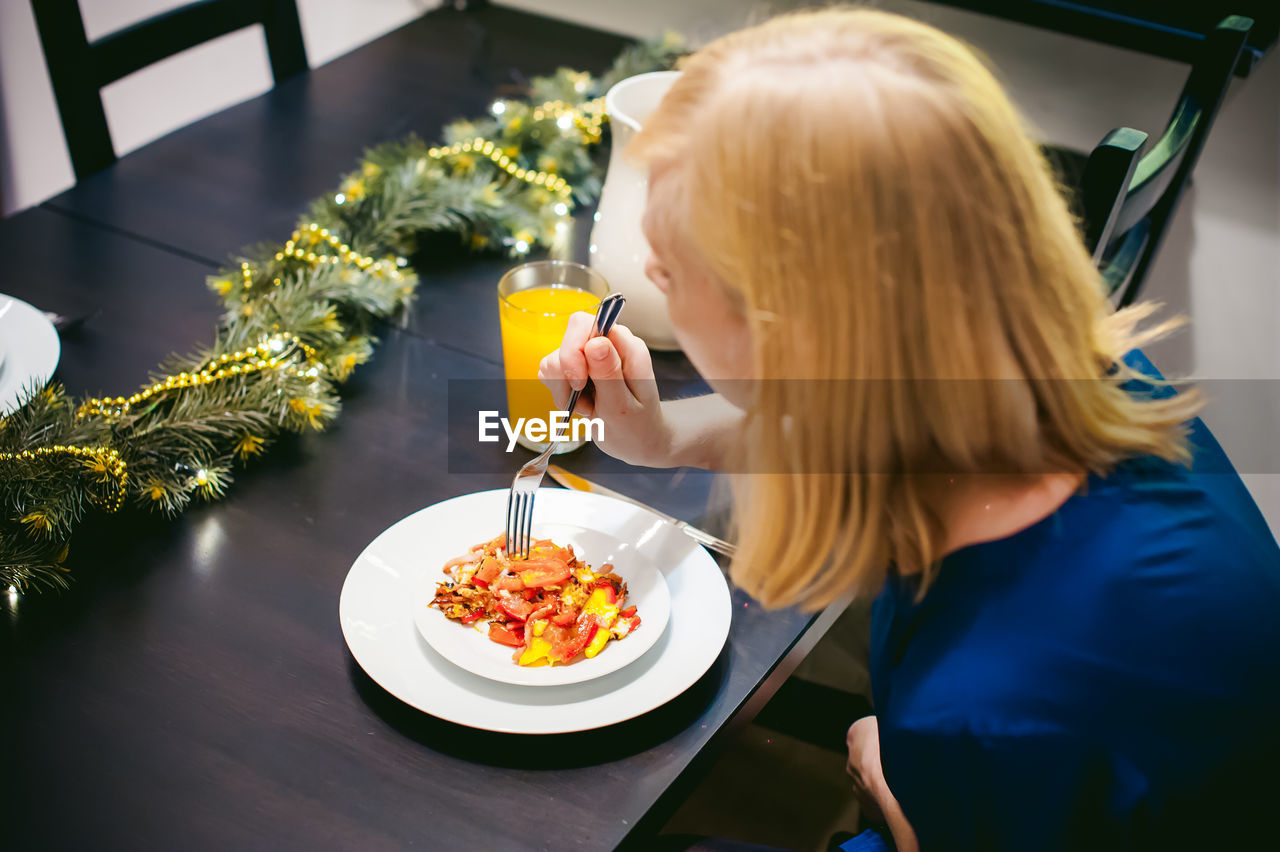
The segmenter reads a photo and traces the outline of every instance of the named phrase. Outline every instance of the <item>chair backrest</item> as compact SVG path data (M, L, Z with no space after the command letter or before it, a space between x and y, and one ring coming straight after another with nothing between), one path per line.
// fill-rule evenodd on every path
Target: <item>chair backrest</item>
M1101 265L1104 253L1110 245L1120 212L1148 135L1142 131L1122 127L1110 132L1090 154L1079 182L1079 195L1082 199L1085 243L1092 253L1095 264Z
M307 60L295 0L199 0L153 17L90 42L86 35L78 0L31 0L31 2L76 178L82 178L116 161L101 97L101 88L149 65L217 37L258 23L263 26L275 83L307 69Z
M1207 37L1164 132L1147 153L1130 166L1133 174L1118 184L1126 191L1106 199L1105 188L1120 175L1126 157L1141 147L1146 135L1125 127L1111 133L1091 156L1085 174L1092 172L1100 197L1093 202L1097 206L1113 205L1109 215L1104 216L1094 252L1116 305L1125 306L1134 300L1163 237L1228 88L1253 21L1246 17L1228 16Z

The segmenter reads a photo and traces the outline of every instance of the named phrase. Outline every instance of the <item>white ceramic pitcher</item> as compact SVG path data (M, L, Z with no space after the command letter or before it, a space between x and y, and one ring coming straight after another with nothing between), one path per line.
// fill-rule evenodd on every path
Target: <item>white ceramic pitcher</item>
M612 291L625 294L627 301L624 323L653 349L674 350L679 348L667 314L665 297L647 277L643 269L650 249L640 227L647 194L647 175L630 164L622 157L625 148L681 72L667 71L642 74L621 81L608 91L605 104L612 131L612 151L589 247L589 265L605 277Z

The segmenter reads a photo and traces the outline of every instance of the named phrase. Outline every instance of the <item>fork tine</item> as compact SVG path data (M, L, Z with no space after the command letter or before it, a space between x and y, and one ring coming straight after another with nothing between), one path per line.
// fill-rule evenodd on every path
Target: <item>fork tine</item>
M523 503L523 494L515 490L512 495L511 531L508 549L508 558L515 559L520 558L520 514Z
M508 556L517 559L523 558L522 553L523 511L524 513L525 495L522 491L515 494L515 508L513 516L513 542Z
M532 523L534 504L536 492L530 492L527 497L526 515L523 528L523 552L526 559L530 556L532 537Z
M533 492L522 494L522 506L520 522L520 550L522 559L528 559L530 551L530 538L533 502Z
M515 537L514 509L518 496L515 492L513 486L513 490L509 492L507 502L505 532L506 537L505 548L509 558L512 554Z
M511 498L512 502L511 519L511 532L507 551L509 559L519 559L520 522L520 511L523 499L523 495L518 491L513 491Z

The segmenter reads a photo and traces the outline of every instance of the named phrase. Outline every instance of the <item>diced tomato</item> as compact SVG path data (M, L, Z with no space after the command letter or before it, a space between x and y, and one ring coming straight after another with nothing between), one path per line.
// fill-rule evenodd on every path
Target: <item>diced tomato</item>
M640 625L641 619L638 615L634 615L624 618L620 617L611 628L614 635L620 638L626 637Z
M481 565L473 576L473 583L480 586L485 587L494 582L502 572L502 566L499 560L492 558L487 558L482 561Z
M530 559L522 563L519 572L520 579L525 587L543 587L562 583L569 579L570 571L567 565L558 559L534 560Z
M624 609L619 613L619 618L629 618L636 614L636 605L631 605Z
M524 589L521 594L525 600L532 600L537 597L539 593L537 589Z
M555 625L548 626L543 635L552 643L552 653L558 661L567 663L584 650L596 634L597 626L593 620L580 620L572 629Z
M501 610L513 619L520 621L525 621L538 607L534 604L522 598L514 598L500 597L498 600L498 605Z
M578 613L574 610L564 610L551 618L553 623L562 626L566 626L572 623L576 620Z
M482 610L468 614L459 620L463 624L470 624L482 618L486 613Z
M504 625L490 624L488 635L490 639L498 643L514 647L518 647L524 644L523 627L518 625Z
M539 570L553 568L558 570L566 566L564 560L554 556L540 556L538 557L521 560L510 563L510 567L518 573L522 573L527 570Z
M519 577L515 576L501 576L493 583L493 588L500 591L502 590L519 592L524 590L525 586Z
M575 558L571 548L557 546L549 539L536 540L531 547L531 554L539 558L553 558L569 563Z

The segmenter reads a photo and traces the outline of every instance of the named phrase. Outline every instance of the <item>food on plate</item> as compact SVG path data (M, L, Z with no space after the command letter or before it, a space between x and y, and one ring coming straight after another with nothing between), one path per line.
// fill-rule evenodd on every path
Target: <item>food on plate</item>
M492 641L513 647L513 662L523 666L540 666L571 663L580 657L593 658L612 640L625 638L641 624L635 606L626 605L627 585L606 562L598 572L577 558L571 546L561 548L548 539L534 541L528 559L509 559L505 553L505 533L485 543L474 545L467 553L448 561L443 568L448 579L437 584L436 595L430 605L440 609L446 617L485 631Z

